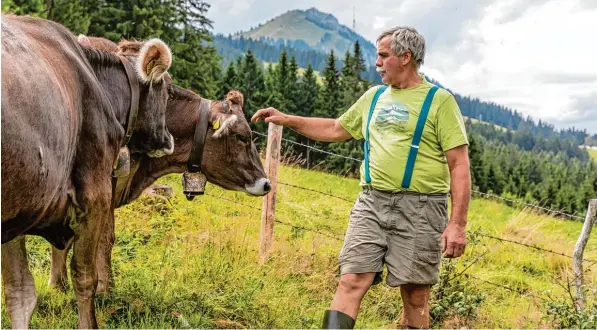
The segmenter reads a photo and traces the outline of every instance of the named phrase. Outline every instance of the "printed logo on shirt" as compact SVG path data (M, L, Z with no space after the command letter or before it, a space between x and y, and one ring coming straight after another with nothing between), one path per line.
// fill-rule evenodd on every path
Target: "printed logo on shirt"
M395 129L399 131L403 131L409 119L409 113L407 108L402 104L398 102L394 102L388 106L382 107L377 116L375 122L375 124L379 129L384 130L389 129L387 130Z

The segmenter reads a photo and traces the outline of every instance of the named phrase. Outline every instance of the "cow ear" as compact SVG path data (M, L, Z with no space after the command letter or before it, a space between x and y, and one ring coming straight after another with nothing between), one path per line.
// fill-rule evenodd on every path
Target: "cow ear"
M146 83L160 81L171 65L172 61L172 55L168 46L162 41L156 38L145 42L139 53L138 65L137 70L141 80Z
M226 100L229 101L234 104L240 105L241 107L242 108L244 104L244 98L242 93L236 90L231 90L226 96Z
M91 47L91 42L89 38L85 35L81 34L79 34L77 38L79 44L87 47Z
M219 138L228 135L231 127L235 124L238 119L236 115L217 114L212 121L212 126L215 131L213 135L214 138Z

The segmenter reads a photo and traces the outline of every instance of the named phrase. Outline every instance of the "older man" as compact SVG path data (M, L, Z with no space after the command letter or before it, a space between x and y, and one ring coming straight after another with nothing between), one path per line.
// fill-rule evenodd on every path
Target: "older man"
M310 118L287 115L273 108L261 109L251 118L255 123L260 119L288 127L309 138L320 141L343 141L350 138L365 139L364 147L365 159L361 168L361 184L363 188L352 210L344 244L339 257L341 277L329 310L324 314L323 328L353 328L362 298L372 285L381 282L382 268L385 263L387 270L387 284L393 287L400 287L403 304L402 325L409 328L429 328L429 308L430 286L438 282L441 253L450 259L463 254L466 244L465 230L471 188L466 134L463 119L454 97L447 91L431 84L418 71L424 60L425 40L413 27L396 27L382 33L377 40L378 59L375 64L385 86L377 86L370 89L338 119ZM451 214L448 218L448 193L451 193L452 205Z

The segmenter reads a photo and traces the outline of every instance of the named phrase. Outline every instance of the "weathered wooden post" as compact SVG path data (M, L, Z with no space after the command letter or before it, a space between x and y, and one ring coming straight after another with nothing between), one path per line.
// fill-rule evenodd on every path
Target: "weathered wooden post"
M575 303L577 310L584 310L586 302L584 293L584 289L583 266L582 266L584 250L590 235L593 225L596 220L597 206L597 199L593 199L589 201L588 208L584 224L582 228L581 233L576 243L573 255L573 265L575 280L575 286L576 292Z
M282 136L282 127L269 122L265 165L264 170L270 181L271 186L271 190L269 194L263 197L262 215L261 222L260 247L259 252L261 260L263 261L267 258L268 250L272 247L275 215L275 209L277 190L277 180L278 166L280 158L280 152Z

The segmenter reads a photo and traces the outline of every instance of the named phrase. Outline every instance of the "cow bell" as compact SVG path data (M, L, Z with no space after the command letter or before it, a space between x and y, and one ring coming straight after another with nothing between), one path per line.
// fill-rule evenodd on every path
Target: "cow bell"
M128 147L124 145L120 150L117 158L114 165L113 172L113 177L117 177L116 178L128 176L130 173L130 153Z
M200 172L194 172L196 173L185 171L183 174L182 178L183 192L189 201L193 200L195 196L199 195L203 195L205 191L205 186L207 182L206 176Z

